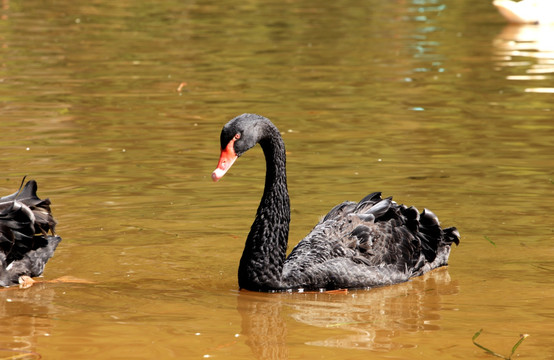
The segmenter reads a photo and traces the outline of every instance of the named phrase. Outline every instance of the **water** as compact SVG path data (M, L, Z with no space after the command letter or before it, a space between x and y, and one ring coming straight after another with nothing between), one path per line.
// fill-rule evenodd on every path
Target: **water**
M2 194L14 192L25 174L39 182L39 196L50 197L63 241L46 269L43 281L71 275L78 282L40 283L27 290L0 290L0 358L24 354L29 358L115 359L148 358L297 359L301 358L352 359L447 359L490 358L470 341L477 330L485 329L476 341L507 356L522 332L530 334L517 351L522 358L553 359L552 326L553 223L551 213L554 186L553 55L550 26L507 26L489 3L480 1L336 2L315 5L309 2L184 2L94 1L83 5L67 1L3 1L0 19L0 89ZM259 148L242 157L219 184L209 180L219 155L219 131L226 121L243 112L256 112L271 118L283 133L287 148L289 184L292 206L291 247L334 205L345 200L358 200L371 191L381 191L399 202L432 209L446 226L456 225L462 234L462 244L452 251L450 266L404 284L370 291L352 291L345 294L260 294L237 291L236 273L241 251L263 188L263 156Z

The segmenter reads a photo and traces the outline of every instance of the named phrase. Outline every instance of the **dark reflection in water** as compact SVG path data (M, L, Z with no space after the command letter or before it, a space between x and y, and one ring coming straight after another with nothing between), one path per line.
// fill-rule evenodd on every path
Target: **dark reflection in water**
M9 326L3 323L0 327L0 339L11 339L11 341L0 341L0 358L5 359L40 359L40 354L36 353L36 348L39 338L50 336L54 327L51 317L55 311L54 300L56 296L56 290L46 284L35 284L35 288L30 291L22 291L17 288L8 288L0 289L0 313L2 318L10 319Z
M427 275L402 284L365 291L352 291L344 294L336 293L299 294L295 293L273 294L265 294L243 291L239 294L237 307L242 319L242 332L247 338L246 342L250 347L257 359L288 359L287 330L287 314L300 323L324 329L341 329L340 334L321 339L310 339L305 344L318 346L379 351L389 351L395 349L415 347L413 343L403 341L402 334L423 331L436 331L441 329L441 312L445 308L443 296L458 294L458 285L451 280L447 268L440 268Z

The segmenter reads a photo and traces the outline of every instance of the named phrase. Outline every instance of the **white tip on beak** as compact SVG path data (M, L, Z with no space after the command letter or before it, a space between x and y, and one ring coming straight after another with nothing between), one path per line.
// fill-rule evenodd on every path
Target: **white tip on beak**
M216 182L223 177L226 172L227 171L219 168L218 168L213 171L211 176L213 181Z

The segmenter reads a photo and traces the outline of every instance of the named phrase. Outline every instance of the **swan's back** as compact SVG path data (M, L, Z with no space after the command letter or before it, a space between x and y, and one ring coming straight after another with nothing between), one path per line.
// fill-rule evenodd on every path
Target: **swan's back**
M0 198L0 286L6 286L17 284L20 276L24 275L34 277L41 275L47 262L52 256L61 238L55 235L55 226L56 222L51 214L50 199L41 199L36 195L37 187L35 180L28 181L23 189L11 195Z
M344 202L334 207L294 249L286 260L283 271L283 287L312 289L365 288L392 284L408 280L411 277L420 275L434 268L447 264L451 243L459 244L459 234L455 228L442 229L436 216L427 209L421 213L415 208L397 204L390 198L381 199L381 193L372 193L359 202Z

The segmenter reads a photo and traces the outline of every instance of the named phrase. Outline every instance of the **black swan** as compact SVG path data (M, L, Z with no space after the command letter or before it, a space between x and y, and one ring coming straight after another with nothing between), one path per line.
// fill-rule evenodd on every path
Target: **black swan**
M231 120L223 127L220 138L221 154L217 168L212 174L212 179L217 182L229 169L238 157L259 143L264 153L266 161L265 187L261 201L246 241L238 272L239 288L260 291L310 290L315 291L343 289L362 289L398 283L423 274L430 270L447 264L452 243L459 244L459 234L455 227L441 229L437 216L427 209L420 214L416 208L397 204L391 197L382 199L379 191L368 195L358 202L344 202L334 207L292 251L286 258L290 216L290 208L286 177L286 163L285 146L279 131L269 119L255 114L243 114Z
M0 198L0 286L5 287L23 282L26 277L36 277L42 274L46 263L52 256L61 238L55 235L55 221L51 213L49 199L42 200L36 195L37 183L33 180L26 183L22 190L11 195Z

